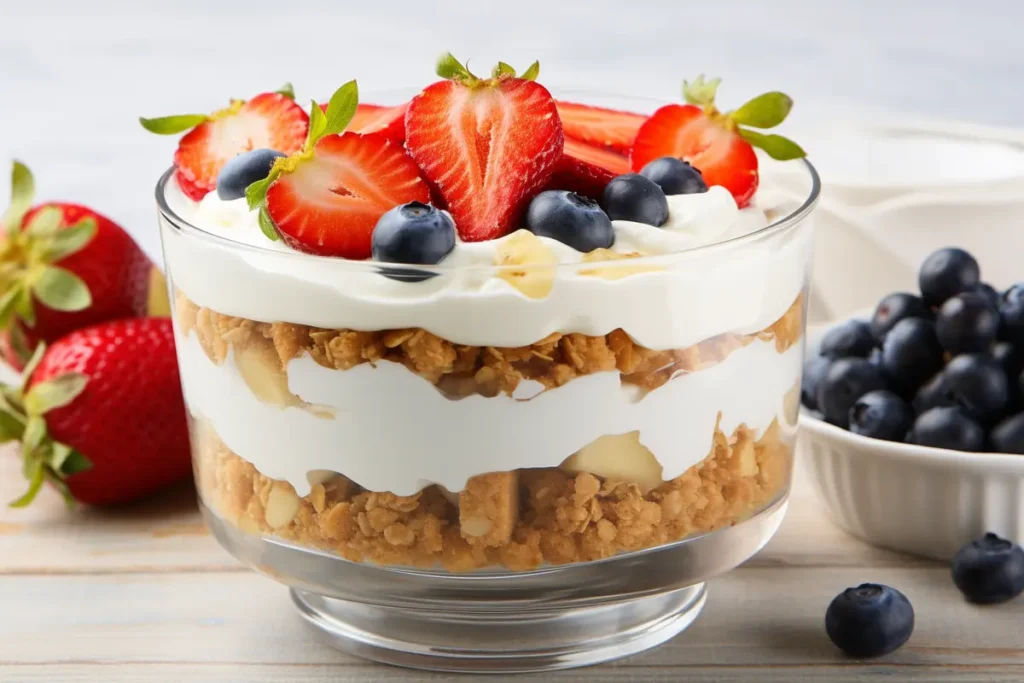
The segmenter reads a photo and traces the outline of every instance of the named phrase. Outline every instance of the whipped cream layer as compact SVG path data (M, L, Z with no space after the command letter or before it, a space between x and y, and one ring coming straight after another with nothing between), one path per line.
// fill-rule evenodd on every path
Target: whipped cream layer
M309 256L267 239L259 230L256 212L249 211L244 200L222 201L213 192L197 203L184 196L173 182L167 185L167 204L182 219L223 240L181 233L162 222L164 253L174 284L196 303L224 314L266 322L282 321L336 329L373 330L419 327L457 344L510 347L528 345L554 332L603 335L621 327L640 345L657 350L682 348L724 332L750 333L764 328L780 317L804 288L811 247L810 229L802 229L755 242L688 251L754 232L798 207L803 198L761 191L752 205L740 211L726 189L712 186L707 193L669 196L670 218L662 228L616 220L614 252L644 254L648 270L615 280L592 275L594 264L582 262L585 255L553 239L538 238L556 255L560 265L547 268L555 280L548 296L531 299L501 277L492 265L503 240L459 244L439 265L438 276L416 283L398 281L379 275L378 264Z
M178 334L176 342L186 404L193 417L209 422L225 445L270 478L288 481L303 496L312 488L307 474L321 470L340 472L368 490L410 495L435 482L457 493L474 474L559 465L569 456L601 436L639 431L639 439L661 463L665 481L679 476L708 455L720 411L722 431L729 434L743 423L761 435L776 417L784 428L795 415L793 406L787 411L787 394L798 390L803 344L796 344L780 356L773 341L756 341L731 353L724 361L710 368L678 376L642 397L635 387L622 384L616 371L583 376L526 400L506 396L448 399L431 384L397 363L362 364L343 372L322 367L307 356L295 357L287 366L289 389L300 398L334 413L333 417L301 407L280 407L259 401L240 376L231 354L221 366L208 360L195 336Z

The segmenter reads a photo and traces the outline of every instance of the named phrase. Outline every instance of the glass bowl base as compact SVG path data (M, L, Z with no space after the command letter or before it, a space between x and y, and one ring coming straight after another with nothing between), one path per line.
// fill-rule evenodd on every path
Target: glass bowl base
M519 614L507 612L494 614L385 607L329 598L295 588L290 592L302 617L315 629L322 640L350 654L387 664L437 671L485 673L514 673L548 671L596 664L638 653L659 645L686 629L697 618L706 601L706 585L702 583L665 593L597 606L570 608L561 607L548 613L526 608Z

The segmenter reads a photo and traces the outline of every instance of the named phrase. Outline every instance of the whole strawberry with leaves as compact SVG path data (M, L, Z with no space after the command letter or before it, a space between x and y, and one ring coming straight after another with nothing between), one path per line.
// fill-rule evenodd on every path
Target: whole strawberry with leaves
M27 492L11 504L16 507L28 505L47 481L62 491L68 500L95 505L109 505L134 501L190 477L191 465L186 417L175 354L172 324L170 318L133 318L101 324L73 332L48 347L40 345L26 366L21 386L0 386L0 442L20 441L24 473L30 483Z
M782 161L805 157L805 151L794 142L780 135L762 133L752 129L771 129L782 123L792 108L792 99L780 92L769 92L756 97L734 110L723 112L718 109L715 99L720 79L706 80L701 75L691 83L684 81L683 92L686 105L670 104L657 109L640 127L633 141L630 159L632 170L639 171L651 161L664 156L676 157L699 169L707 186L719 185L729 190L740 207L747 206L756 191L759 183L758 159L753 148L760 148L774 159Z
M144 315L152 302L166 298L160 273L128 234L112 220L85 206L64 202L47 202L33 206L34 180L29 168L14 161L12 172L11 204L0 220L0 329L5 331L4 344L9 362L20 367L38 341L51 342L76 329L113 319Z

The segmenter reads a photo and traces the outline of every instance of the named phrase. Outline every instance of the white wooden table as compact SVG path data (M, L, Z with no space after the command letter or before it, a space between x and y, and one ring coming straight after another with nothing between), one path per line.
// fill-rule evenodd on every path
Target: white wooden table
M144 505L118 511L68 510L50 490L26 511L0 511L0 681L7 683L238 681L247 683L354 682L472 680L464 677L420 673L361 661L318 644L293 610L285 588L243 568L218 547L201 522L191 489L180 489ZM751 562L712 583L705 611L690 629L661 648L608 665L541 676L497 677L487 680L588 681L779 681L784 683L842 681L1024 681L1024 599L996 608L977 608L962 602L943 565L869 547L833 528L798 477L790 512L776 538ZM832 597L846 587L867 581L887 583L904 591L916 606L917 626L909 644L884 660L864 663L847 660L829 643L823 628L824 611ZM13 452L0 449L0 500L7 501L21 491Z

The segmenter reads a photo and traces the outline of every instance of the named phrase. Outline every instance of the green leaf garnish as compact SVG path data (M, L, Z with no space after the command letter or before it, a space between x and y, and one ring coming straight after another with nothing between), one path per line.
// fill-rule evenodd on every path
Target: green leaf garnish
M269 187L277 176L272 169L268 177L255 182L249 185L245 190L245 194L249 211L254 210L262 205L265 200Z
M321 138L327 126L327 120L326 115L320 105L312 99L309 117L309 126L307 134L307 138L304 147L307 150L312 149L313 145Z
M276 228L265 207L261 207L258 216L258 223L262 233L269 239L272 241L278 241L280 238Z
M330 98L325 115L326 119L326 126L320 137L343 132L355 114L358 103L358 88L356 80L352 80L340 86Z
M41 415L51 410L65 406L72 402L85 389L88 379L83 373L68 373L40 383L32 387L24 397L24 405L28 413Z
M141 124L146 130L156 134L165 135L174 135L192 129L211 118L205 114L185 114L183 115L175 115L148 119L142 117L138 118Z
M793 100L782 92L769 92L754 98L727 115L736 123L762 129L771 128L781 124L792 110Z
M83 280L69 270L54 266L46 266L32 283L32 292L43 304L55 310L68 312L84 310L93 302L87 286Z
M536 80L539 75L540 69L539 61L536 61L530 65L520 76L521 79L533 81Z
M47 247L47 256L51 262L55 262L81 250L92 240L98 229L96 220L90 216L82 219L73 225L60 231L56 235L49 243Z
M58 231L63 218L63 212L58 208L51 206L45 206L34 214L27 227L26 232L34 237L45 238L53 237Z
M683 95L686 102L693 105L705 107L714 106L715 97L718 86L721 82L720 78L711 79L706 81L704 75L700 74L692 83L684 80L683 85Z
M516 73L515 69L510 65L505 62L499 61L492 71L492 78L498 78L504 75L514 77Z
M742 128L738 130L739 135L753 146L763 149L773 159L784 161L806 157L806 152L796 143L782 136L774 134L768 135Z
M293 100L295 99L295 92L292 83L286 82L278 89L275 92Z
M22 219L31 206L35 189L33 176L29 168L17 160L12 163L11 180L11 195L10 204L0 220L6 230L12 233L20 229Z

